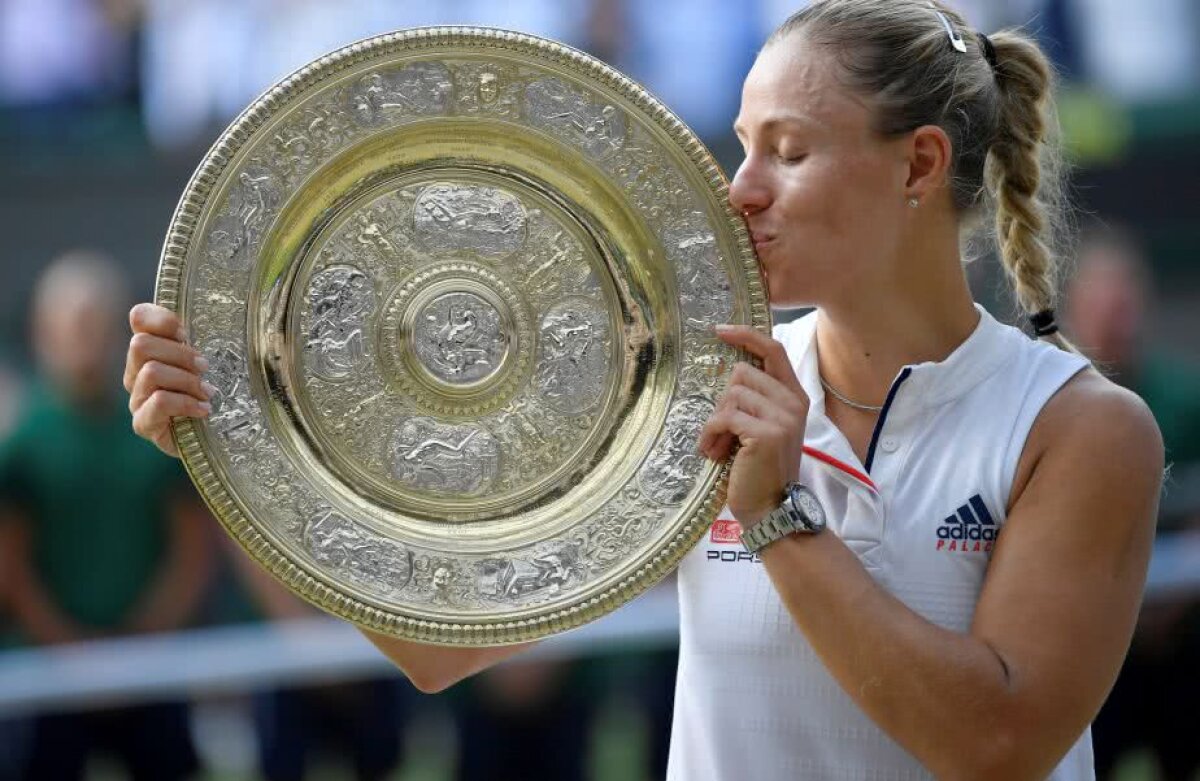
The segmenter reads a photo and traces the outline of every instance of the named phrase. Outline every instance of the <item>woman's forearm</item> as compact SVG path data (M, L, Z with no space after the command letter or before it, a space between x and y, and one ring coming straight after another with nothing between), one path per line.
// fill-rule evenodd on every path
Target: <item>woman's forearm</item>
M1012 686L1002 659L978 638L939 627L922 618L877 584L837 535L826 533L813 536L792 536L776 542L762 552L762 560L787 609L834 678L871 719L941 778L1021 778L1022 769L1004 765L1032 747L1023 744L1021 752L1010 751L1017 727Z
M360 628L360 632L406 675L416 688L425 693L439 692L462 680L480 672L533 646L533 642L507 646L485 647L447 647L414 642Z

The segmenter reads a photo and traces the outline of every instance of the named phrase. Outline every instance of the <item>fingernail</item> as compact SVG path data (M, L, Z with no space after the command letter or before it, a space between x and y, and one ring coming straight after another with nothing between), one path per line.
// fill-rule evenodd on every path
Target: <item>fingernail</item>
M717 332L729 332L733 330L733 326L726 324L716 324L714 327Z
M203 355L197 355L194 360L194 364L197 371L202 373L207 371L209 368L209 362Z
M210 399L216 394L217 388L213 385L205 381L201 383L201 387L206 396Z
M208 415L211 411L211 404L207 402L199 402L198 407L202 415Z
M180 342L186 342L187 336L186 330L180 325L176 333L176 340Z

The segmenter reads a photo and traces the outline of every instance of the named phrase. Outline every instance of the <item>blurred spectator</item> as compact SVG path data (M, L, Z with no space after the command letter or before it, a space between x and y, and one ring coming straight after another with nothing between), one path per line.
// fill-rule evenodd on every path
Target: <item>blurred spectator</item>
M661 779L666 777L678 663L678 647L673 644L660 650L641 649L607 654L598 661L603 673L602 690L606 696L616 692L621 699L630 702L644 721L645 749L643 754L642 777L648 779ZM675 591L674 577L656 587Z
M78 251L56 260L42 274L33 301L33 341L43 380L30 394L11 435L0 449L0 502L9 516L6 531L12 562L10 589L15 620L25 643L48 646L116 635L173 630L186 624L205 585L211 553L203 530L208 517L193 494L180 467L133 433L116 372L124 342L122 316L127 302L122 278L108 258ZM133 779L182 779L197 769L184 704L162 703L91 713L44 713L33 720L26 778L78 780L92 752L105 749L121 757Z
M127 95L132 87L131 31L134 14L131 0L5 0L0 6L0 105L29 106L89 102Z
M303 686L256 692L251 698L260 776L266 781L302 781L318 750L332 748L349 761L355 781L379 781L390 776L403 760L404 699L411 686L398 674L378 679L337 684ZM220 535L224 566L232 569L231 577L221 578L217 595L217 617L226 621L267 620L283 622L321 614L292 593L255 562L226 535Z
M1146 335L1147 316L1155 301L1151 272L1141 248L1132 236L1118 229L1096 228L1086 235L1081 246L1078 269L1068 288L1067 322L1070 336L1115 381L1138 393L1152 410L1162 430L1169 464L1200 464L1200 369L1150 343ZM1154 752L1165 781L1190 781L1200 766L1200 752L1194 740L1195 708L1200 699L1200 673L1195 664L1200 657L1200 603L1192 595L1144 604L1130 651L1114 689L1093 726L1098 780L1110 778L1124 752L1147 745ZM1193 516L1160 519L1160 535L1179 525L1200 526L1200 507Z
M1122 228L1092 228L1082 239L1076 272L1067 289L1067 320L1073 340L1115 381L1137 392L1152 409L1163 431L1168 463L1200 462L1200 368L1152 343L1146 333L1148 317L1157 300L1149 265L1137 240Z
M455 691L455 716L459 732L459 757L457 778L461 781L583 781L587 766L590 730L595 712L596 698L590 687L587 673L592 663L577 661L518 660L489 670L462 683Z
M12 517L0 505L0 652L16 646L17 640L10 607L13 564ZM0 717L0 779L13 778L19 771L27 724L24 720ZM6 438L14 422L19 392L18 382L4 362L0 360L0 443Z
M19 378L8 366L6 362L0 359L0 442L6 438L14 423L18 409L21 390ZM1 605L4 600L0 600Z

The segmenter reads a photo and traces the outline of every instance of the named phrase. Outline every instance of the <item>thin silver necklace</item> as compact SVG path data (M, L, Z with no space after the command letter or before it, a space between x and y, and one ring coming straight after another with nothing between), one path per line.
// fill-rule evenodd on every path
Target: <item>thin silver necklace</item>
M827 383L825 379L821 376L820 381L823 387L839 401L846 405L859 410L870 412L882 412L883 405L877 406L861 404L848 399Z

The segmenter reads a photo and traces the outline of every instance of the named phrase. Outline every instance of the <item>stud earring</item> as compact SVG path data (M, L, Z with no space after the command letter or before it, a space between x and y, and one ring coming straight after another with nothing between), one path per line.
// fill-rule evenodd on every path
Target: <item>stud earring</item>
M918 208L919 204L919 198L913 197L908 199L908 205L912 208Z

